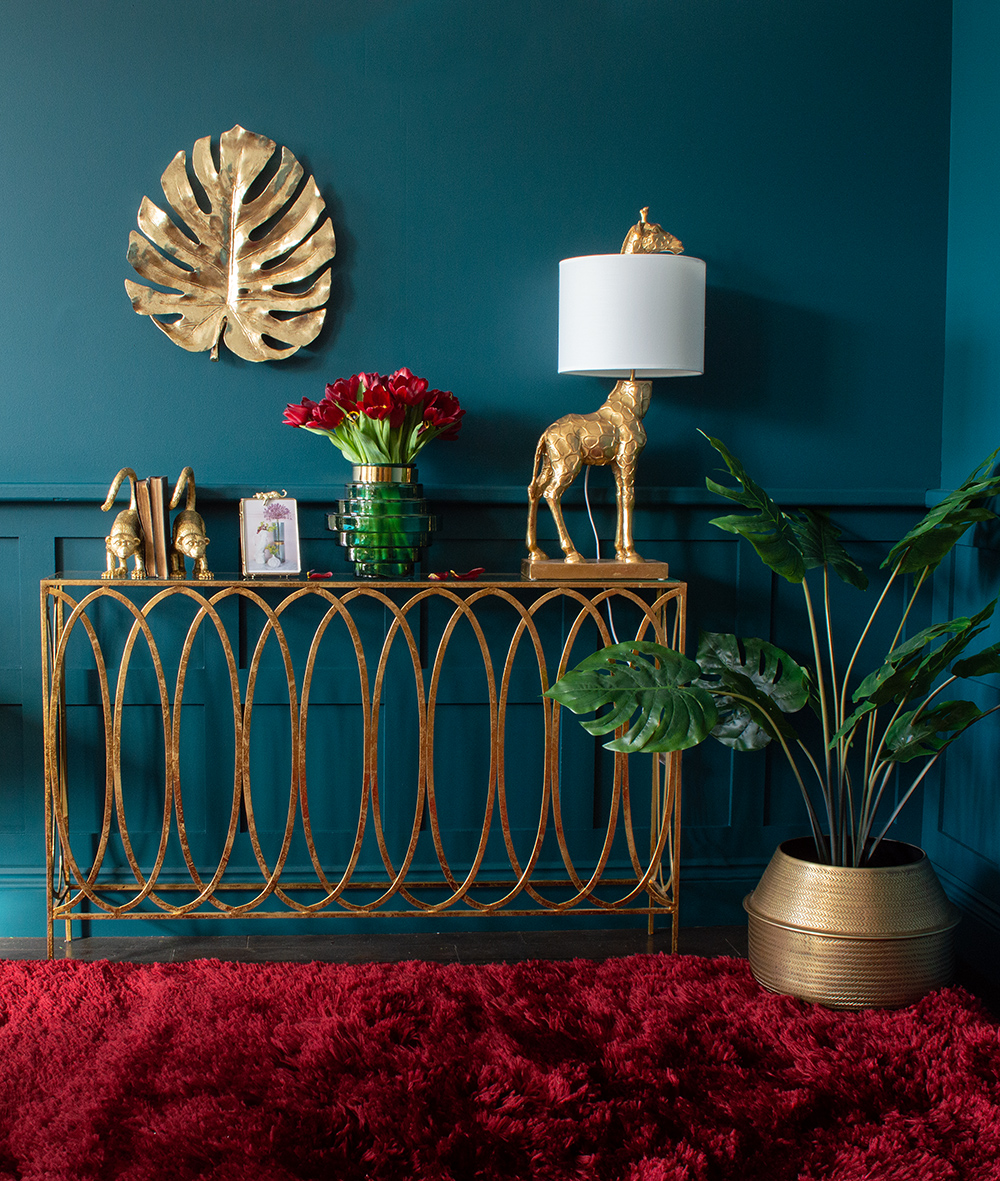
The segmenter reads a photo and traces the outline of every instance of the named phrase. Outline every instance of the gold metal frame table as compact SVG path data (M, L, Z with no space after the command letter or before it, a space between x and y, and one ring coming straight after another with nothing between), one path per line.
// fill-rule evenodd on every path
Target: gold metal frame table
M503 575L471 581L357 581L215 578L210 581L104 580L97 574L62 574L41 581L48 955L53 955L53 923L63 919L69 941L74 920L262 918L331 916L644 915L651 933L656 917L668 917L677 943L681 781L679 755L652 757L650 795L630 790L628 757L614 754L610 794L583 863L569 836L579 805L561 767L562 748L576 724L563 728L558 704L541 695L551 682L593 650L613 641L615 620L632 636L684 647L687 584L674 581L527 581ZM222 815L217 854L205 861L186 818L181 717L187 688L198 679L192 653L214 646L231 782L213 790ZM443 726L442 690L462 644L462 676L474 656L483 710L488 710L488 774L476 789L482 824L462 859L446 853L448 799L469 789L434 772L454 734ZM311 706L332 653L355 685L359 778L345 787L341 766L320 777L309 763ZM380 780L380 752L403 732L384 709L392 683L411 678L415 780L395 847L389 832L388 785ZM144 772L141 789L152 798L159 829L139 839L130 824L136 792L122 766L151 751L132 750L124 715L138 693L157 716L156 773ZM255 704L267 675L280 681L283 740L288 743L287 788L259 767L260 739L251 742ZM330 792L350 801L353 830L334 864L314 821L318 800ZM81 676L88 686L91 717L99 718L84 761L69 716ZM90 832L74 820L81 792L73 783L82 760L98 787L89 792ZM516 683L532 684L517 708L540 735L536 757L520 726L509 725ZM516 804L508 777L513 743L522 768L527 758L537 767L537 789L518 782ZM258 814L274 810L277 792L284 826L266 835ZM527 797L538 824L519 829L511 817ZM633 816L633 796L647 799Z

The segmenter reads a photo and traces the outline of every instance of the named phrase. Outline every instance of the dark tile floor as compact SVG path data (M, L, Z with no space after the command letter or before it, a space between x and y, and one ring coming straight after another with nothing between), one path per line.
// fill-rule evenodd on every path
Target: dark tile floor
M513 932L408 932L404 934L263 936L142 936L90 937L56 942L55 957L86 961L102 959L136 962L168 962L201 958L257 962L391 962L415 959L438 962L482 963L536 959L564 960L573 958L602 959L649 952L669 952L670 931L658 932L649 938L643 931L531 931ZM707 956L748 954L745 926L681 929L679 952ZM45 959L45 939L0 937L0 959Z

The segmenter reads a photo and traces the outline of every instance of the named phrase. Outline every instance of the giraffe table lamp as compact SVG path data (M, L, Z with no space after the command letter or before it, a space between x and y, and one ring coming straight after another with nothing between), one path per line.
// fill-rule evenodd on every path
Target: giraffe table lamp
M527 557L521 567L526 578L666 578L667 563L643 561L633 543L634 469L646 438L642 420L650 401L653 377L697 375L703 373L705 278L705 261L682 255L681 241L645 219L649 208L642 209L639 222L629 232L619 254L574 257L560 262L558 372L619 378L604 404L592 414L568 414L547 428L538 443L528 495ZM560 498L585 465L611 466L616 481L617 519L614 560L587 560L577 551L564 524ZM537 511L541 498L546 500L555 522L564 559L553 561L537 546Z

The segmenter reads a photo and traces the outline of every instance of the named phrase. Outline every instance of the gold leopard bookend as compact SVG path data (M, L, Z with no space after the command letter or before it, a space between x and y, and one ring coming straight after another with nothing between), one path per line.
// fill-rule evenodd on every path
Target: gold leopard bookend
M134 564L130 577L137 580L147 578L144 556L144 543L137 504L137 478L133 469L125 467L119 471L111 485L106 500L102 506L102 511L109 511L112 507L123 482L127 476L130 483L130 503L128 508L121 510L116 517L106 541L107 569L102 574L102 579L121 579L129 576L127 559L133 556Z
M172 541L169 556L169 579L174 580L186 580L185 558L193 558L192 580L212 580L213 574L207 567L205 555L209 540L206 535L204 521L195 508L196 488L193 470L188 466L183 469L175 487L170 503L170 509L176 509L186 485L187 493L185 508L178 513L173 522Z

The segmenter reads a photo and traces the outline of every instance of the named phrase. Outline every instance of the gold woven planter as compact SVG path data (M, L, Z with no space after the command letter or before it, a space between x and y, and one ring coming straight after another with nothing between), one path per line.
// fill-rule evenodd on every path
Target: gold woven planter
M818 864L810 859L814 848L811 837L784 842L776 851L757 888L743 900L749 919L749 960L755 978L766 989L839 1009L900 1007L951 981L954 967L953 932L960 916L947 898L924 852L900 842L884 842L883 864L859 869Z

